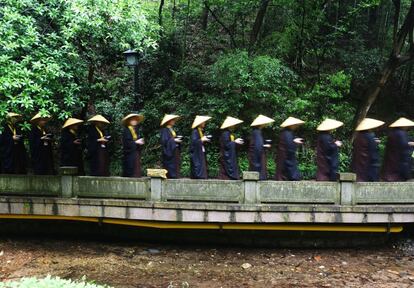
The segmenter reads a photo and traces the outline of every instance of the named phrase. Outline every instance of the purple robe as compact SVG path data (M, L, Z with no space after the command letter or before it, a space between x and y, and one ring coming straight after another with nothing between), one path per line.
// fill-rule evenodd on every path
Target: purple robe
M407 131L400 128L393 128L389 130L386 146L383 166L382 175L382 179L389 182L396 181L406 181L411 178L411 174L412 148L408 145L409 139Z
M336 181L339 164L339 153L337 145L335 144L335 140L330 133L326 132L320 132L318 136L317 145L317 156L316 160L317 164L317 170L316 181Z
M353 154L351 166L353 172L356 173L357 181L364 182L370 182L379 181L379 168L380 164L378 144L374 133L369 131L361 131L358 132L353 144Z
M285 128L280 134L277 153L276 167L276 171L275 180L282 181L296 181L300 180L301 176L299 171L297 162L296 155L297 144L293 141L295 137L292 130Z

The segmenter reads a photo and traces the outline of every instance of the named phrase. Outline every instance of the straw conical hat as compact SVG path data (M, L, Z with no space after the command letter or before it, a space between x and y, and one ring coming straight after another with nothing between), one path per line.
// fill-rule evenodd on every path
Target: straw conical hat
M235 126L239 124L244 122L244 121L233 117L227 116L225 120L222 124L220 128L221 129L225 129L230 127Z
M180 117L179 115L167 114L166 113L162 120L160 126L162 126L171 120L176 119Z
M250 126L256 126L268 124L272 123L276 120L274 120L266 116L260 114L251 124Z
M107 124L111 124L110 123L106 118L101 115L96 115L94 116L87 121L90 122L99 122Z
M382 121L370 118L366 118L361 121L361 122L357 127L355 130L356 131L361 131L373 129L381 126L385 123Z
M406 118L402 117L401 117L390 125L388 126L391 127L410 127L414 126L414 122Z
M45 119L48 120L52 117L49 115L42 116L40 112L39 111L36 115L31 118L30 122L32 122L32 123L37 121L41 119Z
M197 115L194 120L192 126L192 128L196 128L197 127L201 124L211 119L211 117L209 116L203 116Z
M138 123L140 123L144 120L144 116L140 114L132 113L130 114L129 114L122 119L121 122L124 125L126 125L127 120L131 119L132 118L138 118Z
M327 118L329 119L325 119L317 128L317 131L328 131L336 129L340 127L344 124L343 122Z
M8 112L7 116L8 118L17 117L22 117L22 115L17 113L12 112Z
M63 126L62 125L62 129L63 129L70 126L77 124L83 123L85 121L75 118L68 118L65 122Z
M279 126L283 128L295 125L300 125L305 123L304 121L294 117L289 117Z

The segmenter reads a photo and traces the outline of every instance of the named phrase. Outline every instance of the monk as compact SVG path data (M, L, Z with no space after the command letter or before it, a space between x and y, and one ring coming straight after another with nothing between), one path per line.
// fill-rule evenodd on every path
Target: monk
M270 118L263 115L260 115L252 122L251 127L253 127L252 133L250 138L249 149L248 156L249 154L249 170L259 172L259 180L267 180L267 168L266 149L271 148L271 144L264 141L262 133L262 129L275 121Z
M110 122L104 117L100 115L96 115L87 121L91 124L88 131L88 156L90 167L90 176L110 176L109 165L109 154L107 145L111 137L105 132L105 128Z
M1 148L1 157L2 173L9 174L27 174L27 156L23 136L19 127L18 123L22 121L22 115L15 113L10 112L7 116L7 122L3 130L3 133L1 137L0 150Z
M220 127L223 131L220 140L220 164L219 179L226 180L240 180L240 175L237 154L237 146L245 144L242 138L235 138L233 133L236 126L243 122L242 120L232 117L228 116Z
M283 129L280 134L279 139L276 162L276 171L275 180L282 181L297 181L301 179L301 176L298 167L296 156L296 151L298 146L303 144L303 139L299 138L294 135L294 131L306 122L299 119L293 117L289 117L280 125Z
M65 122L62 128L61 141L60 147L61 151L61 158L60 165L65 166L76 167L78 170L77 175L84 175L83 151L82 142L79 136L79 126L85 121L75 118L68 118Z
M364 182L370 182L379 181L379 173L380 159L378 145L381 141L375 136L374 130L384 124L385 122L370 118L364 118L356 129L357 133L353 145L353 153L351 165L352 170L356 175L357 181Z
M209 137L204 135L204 129L207 121L212 118L208 116L201 116L197 115L192 125L193 132L192 130L190 149L191 171L191 178L196 179L207 179L208 177L205 144L211 141Z
M395 182L399 181L401 182L409 180L411 177L411 170L412 154L414 142L410 141L407 130L414 126L414 122L406 118L402 117L390 125L385 151L382 174L382 178L384 181Z
M124 126L122 141L123 145L123 177L142 177L141 166L141 154L142 146L145 144L144 139L141 135L139 131L138 126L143 120L145 116L136 113L132 113L122 118L122 123Z
M336 181L339 167L339 149L342 145L342 142L333 138L332 132L343 125L343 122L338 121L333 119L326 119L317 127L317 131L319 131L317 143L317 155L316 159L317 167L316 181Z
M180 145L182 142L182 136L178 136L173 129L174 124L175 126L176 120L181 116L175 115L166 114L162 120L160 126L162 127L160 132L161 136L162 156L162 162L163 168L167 170L167 177L172 179L180 177L181 153Z
M29 140L33 173L36 175L54 175L55 173L53 155L53 138L52 134L46 132L45 127L47 123L51 118L49 115L42 116L41 113L37 113L30 121L32 125L31 131L29 136Z

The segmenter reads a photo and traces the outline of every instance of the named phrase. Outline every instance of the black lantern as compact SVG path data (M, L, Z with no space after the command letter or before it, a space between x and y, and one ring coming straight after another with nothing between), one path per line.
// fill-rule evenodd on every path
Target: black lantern
M125 57L126 63L126 65L134 68L134 84L135 104L135 109L139 110L141 107L141 98L139 92L139 64L140 56L139 52L129 49L131 50L126 51L123 53Z
M125 55L125 59L127 64L125 65L130 66L137 66L139 63L139 52L138 52L134 50L128 50L123 53Z

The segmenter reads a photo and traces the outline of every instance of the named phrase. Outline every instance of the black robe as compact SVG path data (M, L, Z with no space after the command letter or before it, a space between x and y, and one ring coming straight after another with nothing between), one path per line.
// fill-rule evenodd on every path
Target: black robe
M318 136L317 145L317 156L316 160L317 164L317 168L316 181L336 181L339 165L339 152L338 147L335 143L335 140L329 132L320 132Z
M1 163L2 167L1 172L7 174L26 174L27 170L27 156L23 137L15 141L13 138L13 132L10 127L6 124L3 130L1 137L0 150L1 148ZM16 127L16 135L22 135L19 127Z
M172 133L169 127L163 127L160 132L160 137L162 149L162 162L163 168L168 171L167 176L169 178L180 178L180 145L175 142L175 138Z
M196 179L208 179L207 170L207 166L205 150L200 134L197 128L192 131L190 148L191 170L191 178Z
M412 147L408 145L409 139L407 131L400 128L393 128L389 130L386 146L383 166L382 177L383 181L406 181L411 178Z
M368 131L361 131L358 132L353 144L353 154L351 166L353 172L356 173L357 181L366 182L370 182L379 181L379 172L380 160L379 153L378 144L375 140L375 133Z
M249 170L259 172L259 180L267 180L267 164L265 146L263 148L264 142L261 129L257 128L254 128L251 135L249 145Z
M75 140L79 139L77 134L78 132L73 130L73 134L70 130L70 126L62 130L60 147L61 153L61 160L60 165L65 166L78 167L78 175L85 175L84 169L83 154L83 148L82 144L74 144Z
M228 130L224 130L220 138L220 166L219 179L228 180L236 180L240 179L238 163L237 156L237 144L231 140L232 133Z
M292 130L285 128L280 133L277 153L276 168L276 172L275 179L279 181L296 181L300 180L301 176L298 167L296 156L297 144L293 141L295 137Z
M123 145L123 177L142 177L141 168L141 145L135 143L135 141L141 138L139 131L138 126L133 127L138 139L134 139L129 128L124 126L122 141Z
M107 148L108 143L98 142L97 140L101 138L101 137L97 130L95 125L91 125L88 129L88 142L87 140L88 157L90 168L90 176L110 176L109 169L109 159L108 146ZM108 135L102 129L103 137Z
M44 130L33 124L31 131L29 135L29 141L30 147L32 168L35 175L54 175L55 173L54 166L52 145L52 141L49 140L47 141L40 138L47 134L43 132Z

